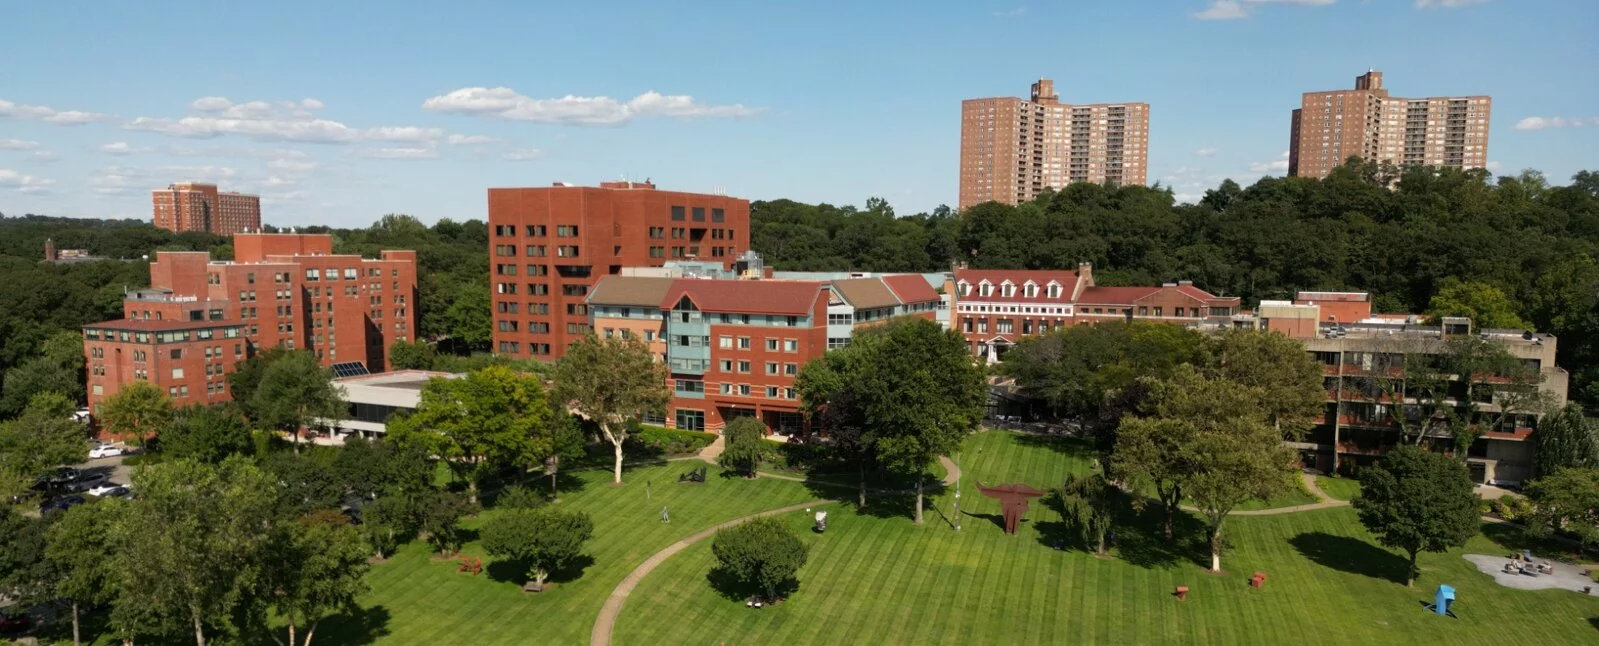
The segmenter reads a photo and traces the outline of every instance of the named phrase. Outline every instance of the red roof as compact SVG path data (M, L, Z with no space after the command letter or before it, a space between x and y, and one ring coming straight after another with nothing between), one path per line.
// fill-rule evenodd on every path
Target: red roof
M1158 292L1162 288L1156 287L1105 287L1094 286L1085 289L1083 293L1076 302L1082 304L1130 305L1141 299Z
M1176 288L1181 292L1194 298L1207 301L1219 300L1238 301L1239 297L1220 297L1188 284L1181 284Z
M941 300L940 296L922 276L914 274L883 276L882 281L889 287L902 303L937 302Z
M136 319L121 319L88 324L81 327L87 328L153 332L201 329L224 327L236 327L240 325L236 322L214 321L191 321Z
M815 303L822 291L824 283L812 281L679 279L674 281L661 304L661 310L670 310L686 295L702 312L766 314L805 316L812 314Z

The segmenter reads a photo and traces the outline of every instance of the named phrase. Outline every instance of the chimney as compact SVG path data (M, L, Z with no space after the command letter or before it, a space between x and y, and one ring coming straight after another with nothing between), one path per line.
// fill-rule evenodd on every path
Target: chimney
M47 238L44 244L44 260L48 262L56 262L59 258L58 253L52 238Z

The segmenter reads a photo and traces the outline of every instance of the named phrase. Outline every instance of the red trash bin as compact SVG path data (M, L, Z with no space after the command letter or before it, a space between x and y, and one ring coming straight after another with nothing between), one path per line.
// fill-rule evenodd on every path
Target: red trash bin
M1175 589L1175 595L1179 601L1184 601L1190 589L1186 586L1177 586Z
M1266 573L1257 571L1252 575L1250 583L1251 586L1257 589L1263 588L1263 584L1267 577Z

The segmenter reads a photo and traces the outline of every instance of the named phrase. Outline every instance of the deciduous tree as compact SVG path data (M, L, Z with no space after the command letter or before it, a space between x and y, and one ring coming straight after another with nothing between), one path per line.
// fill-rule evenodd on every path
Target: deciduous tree
M763 437L767 427L756 417L745 416L734 419L725 426L723 433L726 445L724 451L717 459L718 464L748 478L755 477L757 467L767 452L767 447Z
M1528 483L1527 494L1534 504L1531 526L1539 533L1565 532L1575 536L1585 548L1599 545L1599 467L1567 467Z
M1580 405L1573 403L1540 420L1537 431L1533 435L1535 472L1541 476L1551 475L1565 468L1599 468L1599 424L1586 417Z
M628 420L637 420L647 413L663 411L671 396L666 383L668 374L665 365L657 362L642 341L635 337L601 340L591 334L569 347L565 355L557 362L554 377L557 400L599 426L604 437L614 445L613 483L622 484L623 445L628 435Z
M103 431L126 442L141 445L149 438L154 436L173 422L174 413L170 397L158 387L146 381L134 381L123 385L121 389L102 403L98 418Z
M160 431L161 452L172 458L185 458L216 464L232 455L248 455L253 451L254 445L248 424L236 407L229 405L200 405L187 406L176 411L174 422Z
M775 598L797 586L797 571L806 563L808 548L779 518L763 517L718 531L713 538L712 549L718 567L744 585L763 591L768 598Z
M346 405L343 400L343 389L332 382L334 375L330 369L321 365L316 356L307 350L298 350L270 363L264 370L251 400L255 421L263 425L288 431L292 435L295 451L299 451L300 434L303 429L323 419L336 419L342 416Z
M1117 489L1102 473L1076 474L1068 478L1058 494L1061 498L1064 519L1077 530L1085 544L1095 547L1096 554L1106 555L1106 536L1113 526L1115 514L1115 504L1119 498Z
M0 423L0 495L6 499L33 484L34 479L57 465L78 463L85 458L88 443L85 427L71 418L73 407L70 401L62 395L47 392L35 395L19 417Z
M348 518L335 511L327 510L308 515L291 522L281 523L268 550L269 559L264 565L266 599L287 624L287 646L310 646L319 622L330 615L356 610L356 598L368 589L363 576L369 568L367 558L370 553L359 530L350 524ZM304 628L303 639L297 642L297 630Z
M434 378L423 389L419 405L413 414L390 421L392 441L426 448L428 452L443 457L452 468L468 482L470 500L476 501L479 481L497 468L512 465L528 468L538 465L555 450L556 414L539 379L516 372L506 366L492 366L471 373L460 379Z
M1412 586L1417 573L1416 560L1420 551L1441 552L1464 545L1479 529L1478 501L1465 465L1459 461L1409 445L1402 445L1389 452L1376 464L1361 471L1361 492L1352 502L1362 522L1384 545L1401 549L1408 555L1407 586Z
M1298 438L1313 425L1313 419L1324 410L1326 397L1321 366L1305 351L1303 343L1283 335L1264 331L1229 329L1214 337L1210 352L1210 365L1206 371L1208 375L1257 389L1268 421L1286 437Z
M123 511L123 503L108 501L102 504L80 505L67 509L48 530L45 556L54 575L54 594L70 604L73 640L75 645L81 644L80 610L82 606L93 606L116 599L117 591L108 539L117 515Z
M417 495L414 503L417 526L439 554L447 556L452 555L460 549L462 540L459 522L474 506L468 499L453 492L433 490Z
M482 530L483 547L490 554L526 564L528 568L529 589L541 590L551 573L559 571L581 555L583 544L593 536L593 524L588 514L577 511L565 511L551 506L536 509L512 508L498 514L485 523Z

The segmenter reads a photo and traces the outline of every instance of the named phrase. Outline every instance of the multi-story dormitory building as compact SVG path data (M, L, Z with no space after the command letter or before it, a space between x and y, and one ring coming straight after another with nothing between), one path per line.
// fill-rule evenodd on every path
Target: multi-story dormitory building
M165 389L178 405L230 400L224 377L258 348L276 347L313 350L325 365L359 363L372 372L383 371L391 344L417 338L416 277L415 251L383 251L378 259L333 254L330 235L286 234L241 234L234 236L235 261L213 261L206 252L158 252L151 266L151 288L131 293L124 299L124 319L84 325L88 401L92 409L132 381L147 381Z
M1555 364L1557 339L1552 335L1521 330L1473 329L1468 318L1446 318L1433 324L1416 315L1372 315L1366 293L1300 292L1294 301L1263 301L1255 318L1240 317L1240 325L1255 325L1302 340L1307 350L1323 367L1328 404L1313 430L1298 444L1304 464L1329 472L1365 465L1403 441L1396 415L1422 426L1421 411L1415 397L1405 397L1407 357L1441 358L1451 337L1474 335L1500 345L1539 377L1538 385L1548 406L1563 406L1567 396L1569 375ZM1468 448L1466 459L1474 480L1483 483L1516 484L1531 478L1533 445L1529 441L1545 408L1519 409L1512 407L1501 428L1489 428ZM1445 405L1465 406L1466 388L1459 375L1444 375L1451 383ZM1489 401L1476 401L1477 410L1492 414L1503 412L1502 405L1513 400L1502 389ZM1453 451L1454 437L1426 437L1423 441L1440 445L1440 449ZM1477 383L1505 383L1503 378L1485 375Z
M942 297L923 276L911 274L829 280L794 280L765 278L758 269L737 278L618 275L602 277L587 299L592 329L602 338L633 337L643 339L655 356L669 367L673 396L663 421L670 426L683 429L720 431L729 420L742 416L755 416L776 433L792 433L804 424L794 382L802 365L831 349L847 346L855 330L906 315L935 321Z

